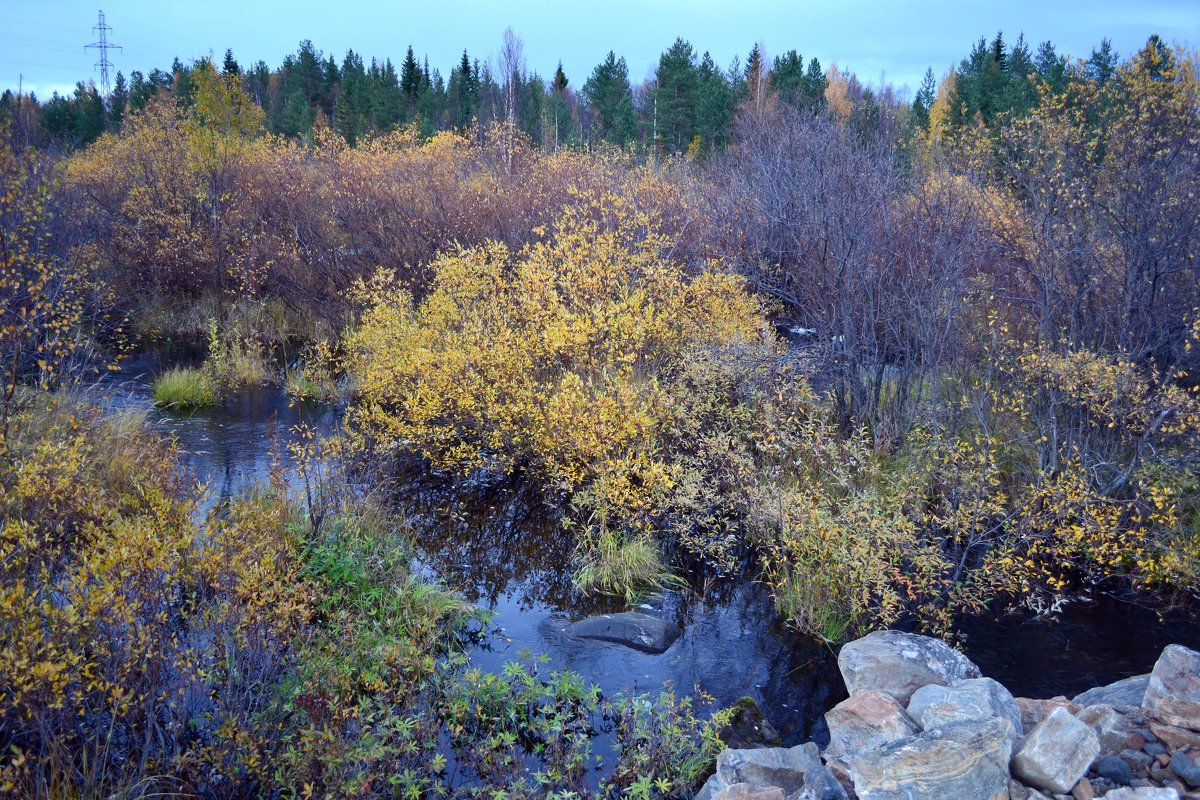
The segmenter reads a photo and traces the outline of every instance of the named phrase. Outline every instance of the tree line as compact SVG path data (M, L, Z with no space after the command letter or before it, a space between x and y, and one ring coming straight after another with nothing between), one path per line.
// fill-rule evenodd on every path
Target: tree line
M141 111L158 92L168 93L186 110L194 102L197 70L203 62L236 79L264 114L270 133L312 141L315 131L330 128L352 145L367 137L414 125L425 138L439 131L487 130L493 121L502 121L544 148L593 146L603 143L638 148L645 156L718 153L730 143L737 107L770 91L793 109L815 111L832 102L861 130L876 123L881 115L902 115L905 130L960 129L978 121L993 127L1001 118L1028 114L1037 104L1039 84L1058 94L1074 80L1106 81L1113 75L1120 58L1105 39L1078 69L1047 40L1034 51L1021 35L1011 47L1000 32L990 41L981 37L966 57L939 82L930 68L911 102L902 102L893 87L866 87L855 76L790 49L770 59L758 44L742 59L723 67L680 37L661 54L653 76L640 83L631 82L627 61L611 50L582 83L573 84L560 63L548 79L526 66L521 39L509 30L498 59L473 57L465 50L446 75L408 47L399 65L349 50L341 60L305 40L274 69L262 60L243 66L229 49L221 60L174 61L170 68L117 73L111 94L104 98L93 83L80 81L72 95L16 97L9 89L0 98L0 110L33 142L83 146L120 127L127 115ZM1166 54L1167 46L1154 36L1155 47Z

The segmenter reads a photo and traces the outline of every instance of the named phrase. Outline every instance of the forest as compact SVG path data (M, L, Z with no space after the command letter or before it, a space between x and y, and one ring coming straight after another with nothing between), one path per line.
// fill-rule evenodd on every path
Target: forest
M306 40L277 67L210 59L117 79L109 96L82 82L71 97L0 96L0 688L0 792L22 797L689 797L711 766L731 711L702 711L685 691L607 696L576 675L514 661L500 675L475 668L465 652L489 627L481 611L413 566L423 534L413 492L453 498L487 484L523 494L570 539L574 591L634 600L660 590L698 593L715 581L761 581L786 626L829 647L881 626L954 635L964 617L1013 611L1037 614L1100 592L1190 608L1200 587L1200 61L1194 51L1156 38L1124 57L1103 41L1083 60L996 34L939 79L930 70L912 98L791 50L771 58L758 46L727 68L680 38L661 54L653 79L636 86L614 51L581 82L529 72L519 36L506 31L496 59L463 58L444 76L409 48L402 63L320 53ZM201 487L179 467L180 448L141 412L112 412L90 389L148 341L190 341L204 356L156 377L153 400L174 415L224 402L250 385L280 384L297 403L331 404L342 414L340 434L289 444L294 467L204 514ZM609 736L616 754L597 778L596 732Z

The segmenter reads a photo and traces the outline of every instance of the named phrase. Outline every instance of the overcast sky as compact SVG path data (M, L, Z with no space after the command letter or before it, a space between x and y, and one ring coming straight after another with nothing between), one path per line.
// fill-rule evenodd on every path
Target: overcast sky
M634 83L650 75L660 55L679 35L726 67L736 55L743 60L756 41L764 43L769 57L790 49L855 72L864 82L916 86L928 65L940 76L966 54L975 40L1002 30L1010 44L1021 32L1033 46L1049 38L1062 53L1083 57L1105 36L1123 57L1139 48L1152 32L1170 40L1200 47L1200 0L958 0L894 0L819 2L812 0L743 0L737 3L706 0L480 0L360 2L353 0L295 0L286 3L218 0L100 0L112 30L109 40L124 47L108 56L118 71L167 69L176 55L188 61L211 53L219 59L229 47L243 65L262 59L274 68L305 38L340 62L349 47L364 56L401 60L409 43L446 77L465 46L472 57L487 58L498 50L503 30L510 26L523 38L528 67L548 77L560 59L573 87L578 88L610 49L627 60ZM16 88L22 75L25 89L46 98L52 90L69 91L77 80L100 79L94 66L99 54L83 47L93 41L99 0L0 0L0 89Z

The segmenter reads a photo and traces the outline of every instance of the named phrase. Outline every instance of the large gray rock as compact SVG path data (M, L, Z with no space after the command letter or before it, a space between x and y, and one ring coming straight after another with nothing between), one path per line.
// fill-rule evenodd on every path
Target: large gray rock
M1009 796L1009 762L1016 739L1016 731L1008 719L991 719L951 723L933 728L913 737L861 753L849 762L849 771L859 800L1006 800Z
M1164 648L1152 671L1144 698L1144 707L1164 723L1200 731L1200 653L1180 645L1172 644Z
M826 767L807 770L804 777L804 788L796 795L791 796L788 800L847 800L847 795L845 789L835 776L831 770Z
M830 734L830 742L825 754L827 758L845 759L862 751L872 749L919 733L921 729L905 710L892 696L876 690L867 690L850 697L837 705L824 715Z
M1179 792L1173 788L1166 788L1144 787L1138 788L1122 787L1107 793L1104 797L1108 800L1179 800L1180 796Z
M930 684L950 685L960 680L980 677L979 668L963 655L938 639L895 631L877 631L844 645L838 657L838 666L849 694L854 695L869 689L875 689L891 695L902 704L907 704L916 690Z
M1173 772L1191 788L1200 787L1200 752L1185 747L1177 750L1171 756L1170 765Z
M675 624L660 618L637 612L625 612L589 617L573 624L567 630L572 634L581 638L613 642L649 653L661 653L668 649L680 635L680 630Z
M1150 674L1145 674L1131 677L1103 686L1090 689L1074 697L1072 702L1081 706L1105 705L1115 707L1138 707L1142 705L1145 692L1150 680Z
M1083 709L1063 696L1059 696L1051 699L1034 699L1019 697L1015 699L1021 714L1023 729L1027 731L1033 728L1057 708L1064 707L1073 714Z
M1100 752L1100 743L1093 729L1073 716L1063 708L1056 710L1030 731L1023 744L1012 760L1012 773L1026 784L1060 794L1068 793L1084 774Z
M808 770L822 768L819 750L815 744L807 743L790 748L725 749L718 756L715 771L696 795L695 800L714 800L719 793L737 784L746 784L751 788L779 787L787 797L803 788L805 775Z
M779 787L756 787L743 783L737 783L722 790L714 795L712 800L785 800L785 796Z
M1023 732L1021 712L1015 699L1007 689L993 679L987 678L975 678L958 681L950 687L932 684L920 688L913 695L907 707L909 716L925 729L951 722L1001 717L1011 720L1018 734Z
M1132 723L1125 715L1111 706L1103 705L1093 705L1085 708L1074 715L1083 722L1091 726L1098 736L1102 749L1108 752L1118 752L1125 748L1130 736L1135 731Z

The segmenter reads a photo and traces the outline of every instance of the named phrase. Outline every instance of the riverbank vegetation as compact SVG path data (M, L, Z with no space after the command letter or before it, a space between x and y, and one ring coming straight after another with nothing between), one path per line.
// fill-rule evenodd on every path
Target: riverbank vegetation
M395 494L352 492L351 486L513 480L544 502L576 547L579 589L626 594L713 577L763 580L789 624L829 643L889 624L951 632L961 615L1026 605L1035 612L1097 590L1186 596L1200 590L1200 402L1195 375L1200 344L1200 83L1195 55L1155 39L1123 61L1103 45L1082 63L999 38L982 42L938 86L931 73L912 101L791 53L722 72L679 41L662 57L654 86L635 93L615 55L599 65L577 99L557 75L532 117L521 104L539 90L517 59L497 82L465 58L447 88L421 69L393 108L347 105L392 81L354 83L361 61L326 70L298 96L292 81L316 55L309 47L274 74L206 60L154 77L71 152L44 148L68 99L37 106L44 134L32 134L31 109L5 99L1 160L0 650L0 787L24 795L373 796L573 792L673 797L687 792L716 748L721 715L705 720L679 697L605 699L577 678L518 663L499 676L472 670L462 651L484 623L452 593L412 574L413 530ZM207 359L162 404L183 405L277 378L298 398L346 403L346 438L330 442L341 477L306 472L304 498L289 497L283 476L202 519L174 452L133 416L106 416L77 395L130 336L176 336L202 341ZM591 740L605 726L616 736L615 766L597 787ZM647 128L644 104L669 89L680 98ZM488 113L465 101L489 82L502 91Z

